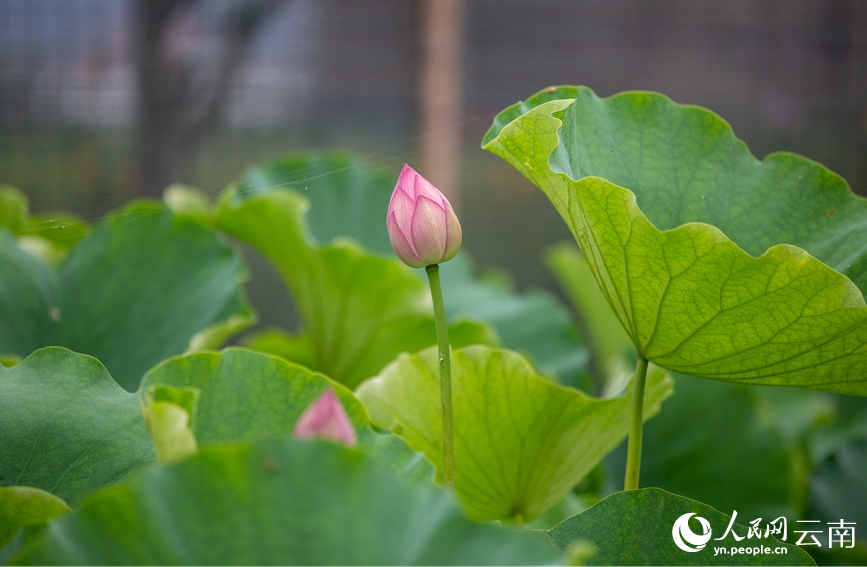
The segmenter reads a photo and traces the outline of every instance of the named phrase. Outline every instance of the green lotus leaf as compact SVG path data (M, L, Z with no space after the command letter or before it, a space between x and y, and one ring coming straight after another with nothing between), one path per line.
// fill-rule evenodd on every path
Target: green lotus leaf
M94 358L57 347L50 347L37 351L12 368L0 368L0 455L0 486L30 486L53 493L75 507L84 496L116 482L155 458L136 395L127 392L115 382L102 364Z
M537 375L528 361L517 353L480 346L454 350L452 365L456 477L455 486L458 495L471 517L482 520L527 521L539 515L562 499L604 456L618 445L628 433L631 417L629 392L618 398L603 400L591 398L582 392L554 384ZM407 442L411 448L424 453L442 475L440 398L437 350L432 348L412 356L402 355L379 375L361 385L356 393L370 413L373 423L382 428L388 428ZM657 413L660 404L671 392L671 381L660 370L650 372L645 401L645 418Z
M643 484L704 502L712 502L721 510L735 510L752 517L800 517L805 504L807 458L803 448L806 433L818 422L833 415L832 394L796 388L775 389L699 379L675 374L675 394L665 403L665 411L644 426L644 443L649 449L642 455L641 474ZM614 371L628 375L623 352L632 344L597 286L589 265L574 244L562 244L548 250L547 262L585 321L597 359L609 362L601 369L608 388L623 381L619 376L611 376ZM611 486L622 486L626 446L606 457L607 470L612 473Z
M20 486L13 487L0 487L0 549L8 544L21 528L44 523L55 517L70 511L69 506L61 499L47 492L36 488Z
M235 331L252 323L253 315L244 298L241 284L246 275L239 258L221 239L217 233L188 218L174 215L162 205L150 202L137 202L110 216L76 244L56 271L22 250L7 232L0 236L0 352L25 356L43 346L61 346L97 357L121 385L133 392L145 371L164 359L183 352L194 342L213 344L214 340L204 341L204 336L224 338L226 321Z
M222 352L202 352L169 359L148 372L142 380L140 395L144 399L151 388L169 386L173 388L197 391L192 430L199 445L249 441L260 439L291 436L295 425L303 412L327 389L334 390L359 434L368 429L369 418L364 408L348 389L325 376L270 355L237 348L229 348Z
M263 439L291 437L297 421L306 409L328 389L334 390L357 433L359 444L368 453L380 459L406 479L429 483L434 475L430 465L401 440L391 435L380 435L372 430L366 409L346 387L321 374L271 355L238 348L228 348L221 352L201 352L168 359L147 373L142 381L139 396L145 412L160 462L173 462L194 453L197 446L254 441ZM154 414L153 409L162 410L162 415Z
M732 529L742 540L738 541L726 530L732 518L705 504L655 488L649 488L615 493L578 515L564 521L546 532L553 543L564 550L578 542L592 545L596 552L587 559L587 565L816 565L805 551L793 544L793 525L787 525L787 540L781 541L772 535L763 538L748 537L748 526L744 525L756 518L738 515ZM699 516L709 524L711 537L702 548L684 542L692 551L684 551L675 544L673 537L675 523L686 514L690 514L686 528L694 534L702 534L702 526L694 519ZM766 518L760 525L763 536L767 524L774 518ZM756 548L767 548L769 553L753 553ZM732 547L740 552L732 555Z
M128 484L112 488L87 501L81 510L51 522L38 538L12 560L20 564L287 565L426 565L533 564L548 563L556 558L550 545L529 533L469 522L462 516L445 490L405 483L375 459L355 450L320 441L270 440L251 445L207 447L188 460L175 465L153 467Z
M775 244L790 244L803 249L835 270L848 276L863 292L867 292L867 199L855 195L841 177L812 160L786 152L770 154L762 161L756 159L723 119L705 108L677 104L662 94L647 92L628 92L602 99L585 87L552 87L500 113L482 143L494 150L503 143L494 141L512 121L536 142L540 159L569 178L577 182L586 177L601 177L634 193L643 212L659 230L668 230L693 221L714 225L750 255L759 256ZM550 124L517 120L539 106L557 100L547 105L558 122L558 140L550 140ZM551 198L550 189L538 184Z
M231 193L222 203L215 218L218 226L255 247L273 262L289 285L297 302L305 333L313 347L313 368L351 387L374 375L401 352L415 352L436 343L435 329L427 286L398 260L370 255L352 241L340 240L328 246L314 246L307 241L304 215L309 203L303 197L287 190L273 190L258 196L241 199ZM455 328L452 344L496 343L493 330L479 324L466 322L459 328Z
M544 190L569 226L594 271L599 286L642 357L668 370L706 378L754 384L797 386L849 394L867 395L867 310L862 294L853 282L799 248L785 244L774 245L757 258L749 255L713 226L693 222L665 231L658 230L637 206L634 193L600 177L584 177L577 181L549 167L549 155L561 167L574 144L561 144L558 131L574 98L543 103L487 137L486 148L503 157ZM760 207L753 207L751 214L766 215ZM702 110L709 123L719 119ZM652 169L650 157L641 167ZM855 211L862 202L852 197ZM695 141L689 147L703 147Z

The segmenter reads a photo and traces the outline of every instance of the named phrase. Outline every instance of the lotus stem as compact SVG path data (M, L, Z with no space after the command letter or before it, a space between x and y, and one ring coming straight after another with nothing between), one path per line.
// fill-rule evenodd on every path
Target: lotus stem
M628 444L624 486L624 490L633 490L639 488L639 480L642 448L643 426L643 411L646 379L648 363L639 353L636 370L633 376L632 409L632 421Z
M439 275L439 264L432 264L425 268L429 280L434 309L439 357L442 422L443 478L444 486L454 489L454 467L453 414L451 378L450 351L444 304Z

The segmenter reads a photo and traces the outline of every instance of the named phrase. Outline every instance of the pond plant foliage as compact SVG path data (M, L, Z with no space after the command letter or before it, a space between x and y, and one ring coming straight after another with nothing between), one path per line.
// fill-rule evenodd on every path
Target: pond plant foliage
M629 92L602 99L585 87L551 87L499 113L481 145L510 163L548 196L577 243L540 251L572 306L543 291L517 292L501 277L476 277L467 255L445 241L408 240L392 251L398 221L385 220L397 173L377 171L351 155L325 152L292 156L249 169L214 202L194 189L173 185L162 202L137 201L92 225L65 213L31 216L24 195L9 187L0 190L0 560L9 564L724 564L813 565L815 559L857 562L867 557L863 538L843 554L808 553L785 534L765 534L760 544L785 551L774 554L720 554L713 542L685 552L671 534L677 518L697 516L709 534L747 533L749 518L825 519L867 508L856 472L864 454L867 384L867 201L854 195L843 179L811 160L782 152L758 161L717 114L652 93ZM298 329L249 329L257 319L242 286L249 277L239 242L265 256L283 279L300 316ZM444 213L445 233L461 229L450 207L411 202L400 215ZM414 246L438 247L433 271ZM444 429L447 382L453 447ZM418 266L427 268L434 300L428 291Z

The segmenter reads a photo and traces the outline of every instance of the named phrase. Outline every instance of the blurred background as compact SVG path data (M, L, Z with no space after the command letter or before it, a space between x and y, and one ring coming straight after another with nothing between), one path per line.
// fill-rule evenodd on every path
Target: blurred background
M774 151L792 151L817 160L843 176L857 194L867 195L867 0L616 0L0 0L0 182L21 188L36 213L65 210L93 221L136 197L159 198L167 185L180 181L215 196L249 166L295 152L344 149L395 177L406 161L448 195L462 219L464 248L482 269L506 269L521 291L538 286L563 296L542 258L546 249L572 237L546 197L508 164L479 148L483 136L498 111L553 84L581 84L605 97L626 90L656 90L679 102L706 106L724 117L759 159ZM677 377L677 394L647 427L642 481L749 515L749 506L784 505L793 517L867 521L867 412L863 398L832 396L795 389L762 389ZM247 289L262 326L296 327L293 302L271 264L248 248L244 250L253 275ZM503 290L494 299L541 314L545 330L565 333L567 353L583 357L565 307L538 296L515 299ZM606 493L621 485L623 451L616 452L576 490ZM302 189L313 179L345 171L306 170L279 182ZM857 556L819 558L824 562L865 563L867 527ZM504 327L526 316L518 309ZM385 233L385 208L377 221ZM543 342L551 335L528 333Z
M549 244L569 236L546 197L508 165L478 147L496 112L552 84L584 84L604 96L631 89L662 91L678 102L704 105L726 118L758 158L777 150L793 151L817 160L844 176L856 192L867 195L867 3L862 0L730 0L722 3L681 0L369 0L0 0L0 180L26 192L35 211L65 210L93 219L137 196L160 196L165 185L178 180L216 194L248 166L286 153L321 148L349 149L374 165L395 171L406 160L448 194L459 208L465 233L464 246L481 265L507 268L520 286L553 287L539 254Z

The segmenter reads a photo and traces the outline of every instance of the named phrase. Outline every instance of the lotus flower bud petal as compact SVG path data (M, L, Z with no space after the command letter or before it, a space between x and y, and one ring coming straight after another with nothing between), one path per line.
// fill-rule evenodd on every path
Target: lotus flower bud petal
M412 267L417 268L426 266L416 255L414 250L410 245L408 239L403 236L403 232L399 228L395 213L391 213L388 218L387 226L391 243L396 253L401 260Z
M405 164L399 177L388 208L387 219L387 227L392 246L400 259L409 266L417 268L440 263L448 260L455 256L461 245L462 234L460 224L449 202L441 192L409 166Z
M319 438L328 439L347 446L354 447L357 443L356 433L343 406L333 391L328 389L305 410L295 427L293 435L296 439Z
M447 203L449 213L447 217L447 232L448 236L446 247L444 254L444 259L450 259L454 257L460 249L462 238L462 233L460 224L449 203Z
M421 260L427 265L439 263L444 255L447 236L445 212L442 207L424 196L418 198L411 229L412 241Z

